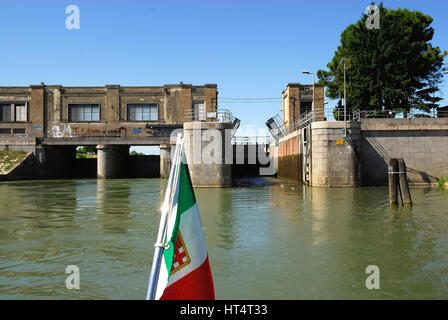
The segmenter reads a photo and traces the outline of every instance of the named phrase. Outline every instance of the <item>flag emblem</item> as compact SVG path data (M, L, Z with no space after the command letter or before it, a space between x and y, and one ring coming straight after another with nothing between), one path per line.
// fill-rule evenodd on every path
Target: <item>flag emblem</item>
M178 271L182 268L184 267L191 262L188 252L182 237L181 233L179 231L177 239L174 256L172 268L170 274L171 275Z

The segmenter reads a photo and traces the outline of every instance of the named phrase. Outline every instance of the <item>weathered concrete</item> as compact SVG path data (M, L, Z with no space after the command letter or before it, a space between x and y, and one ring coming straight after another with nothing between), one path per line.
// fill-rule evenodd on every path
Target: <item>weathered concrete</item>
M98 154L97 171L97 175L99 179L112 178L126 178L128 174L129 147L124 146L108 145L98 145L97 148Z
M17 146L23 145L21 139L33 139L35 145L42 143L50 145L95 145L99 144L150 145L158 145L169 142L170 131L183 126L185 111L193 109L193 101L204 103L206 112L217 112L217 84L207 84L200 86L180 83L172 85L131 87L116 85L108 85L101 87L65 87L58 85L32 85L28 87L0 87L0 104L9 105L14 109L16 104L22 106L26 109L26 119L1 119L0 124L0 149L8 146L11 150ZM83 120L75 119L71 113L71 105L92 104L98 105L98 119L91 120L87 117ZM151 119L138 120L130 115L130 105L149 104L156 107L156 114L151 113ZM217 121L205 117L204 121Z
M312 159L311 164L311 185L316 186L345 187L355 187L361 185L360 162L358 157L360 144L360 123L356 122L347 123L347 138L343 137L344 122L329 122L319 121L311 124L311 155Z
M222 123L210 122L206 123L196 122L185 122L184 127L185 151L193 186L198 187L231 187L232 148L230 131L231 123Z
M347 139L343 139L343 132L344 122L340 121L328 122L318 121L311 124L311 186L358 186L387 185L388 177L387 165L391 158L403 158L406 163L408 180L411 185L436 185L439 178L448 175L448 163L441 152L448 149L448 118L396 119L385 119L377 118L348 123ZM300 130L280 139L278 154L278 176L296 180L300 180L299 176L302 171L301 156L301 144Z
M169 176L171 164L171 145L169 144L164 144L160 145L160 178L168 178Z
M36 147L36 143L35 138L30 138L22 137L24 138L10 137L5 137L4 139L0 139L0 150L24 151L27 152L34 152Z
M360 158L362 170L362 185L387 185L387 164L391 158L403 158L406 164L408 180L411 185L436 185L439 178L448 175L448 162L443 155L443 151L448 150L448 118L414 119L363 119L361 130L361 151Z
M282 106L283 122L285 126L289 126L299 119L301 115L307 112L314 111L316 116L317 121L324 121L324 88L321 84L307 85L303 85L299 83L288 83L286 88L282 93ZM314 100L314 109L312 106Z

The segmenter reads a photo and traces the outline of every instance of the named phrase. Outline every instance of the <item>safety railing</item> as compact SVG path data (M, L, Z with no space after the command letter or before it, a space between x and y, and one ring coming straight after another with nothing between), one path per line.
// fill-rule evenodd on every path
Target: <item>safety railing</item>
M194 122L198 121L201 122L210 121L214 121L224 123L232 123L235 119L230 110L220 108L216 111L212 112L207 112L204 110L190 109L185 111L184 121L189 122Z
M245 145L256 144L264 144L269 145L271 142L271 137L269 136L234 136L232 140L232 144L237 144L241 145L241 144Z
M343 108L338 110L325 110L324 119L327 121L344 121L344 118L347 121L359 121L362 119L380 118L387 119L401 119L405 118L409 119L424 118L448 118L448 111L439 111L435 110L431 112L427 112L420 110L416 110L412 109L404 112L403 111L385 110L356 110L352 112L351 110L346 110L345 118Z
M293 123L289 126L285 126L283 130L282 130L286 136L287 135L299 129L303 129L304 128L314 121L316 117L316 113L314 111L310 111L310 112L302 114L298 120Z

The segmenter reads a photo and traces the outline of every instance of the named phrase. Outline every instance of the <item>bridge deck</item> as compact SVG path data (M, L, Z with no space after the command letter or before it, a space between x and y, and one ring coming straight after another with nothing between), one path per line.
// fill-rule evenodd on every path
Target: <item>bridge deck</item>
M42 144L49 145L57 145L61 146L80 145L130 145L135 146L139 145L146 146L157 146L163 144L170 144L170 136L162 137L155 137L145 136L143 137L88 137L66 138L43 138L41 141Z

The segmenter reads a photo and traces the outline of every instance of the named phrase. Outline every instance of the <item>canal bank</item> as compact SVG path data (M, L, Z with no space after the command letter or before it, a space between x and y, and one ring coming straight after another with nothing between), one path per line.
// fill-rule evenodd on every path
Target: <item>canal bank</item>
M312 188L298 184L285 184L255 187L241 186L230 188L195 188L218 299L448 299L448 287L446 271L448 264L447 220L446 215L447 194L433 188L410 188L415 202L413 208L389 207L386 187L352 188ZM159 179L91 179L87 180L45 180L4 182L0 184L0 251L2 255L0 261L1 278L0 299L144 299L159 220L159 211L167 180ZM380 290L370 290L365 287L366 269L370 265L378 266L381 272ZM67 266L75 264L80 268L80 290L68 290L65 285ZM250 179L246 183L254 184Z

